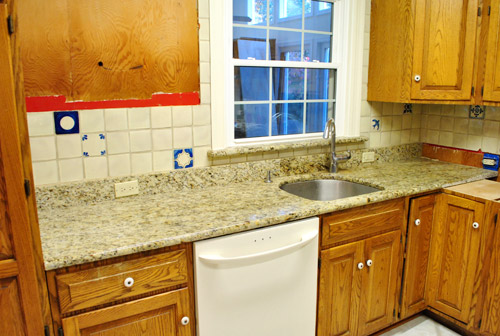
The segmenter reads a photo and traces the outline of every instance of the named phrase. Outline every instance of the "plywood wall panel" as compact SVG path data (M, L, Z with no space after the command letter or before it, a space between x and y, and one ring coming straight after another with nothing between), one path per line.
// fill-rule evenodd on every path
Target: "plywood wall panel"
M72 100L81 100L86 101L120 99L148 99L154 93L174 93L199 91L198 57L198 32L196 0L185 0L73 0L68 3L70 44L71 48L73 91Z
M24 82L26 94L30 96L37 96L60 95L71 96L71 86L69 42L68 29L68 23L67 0L52 0L48 1L30 0L18 1L20 40L22 60L24 71Z

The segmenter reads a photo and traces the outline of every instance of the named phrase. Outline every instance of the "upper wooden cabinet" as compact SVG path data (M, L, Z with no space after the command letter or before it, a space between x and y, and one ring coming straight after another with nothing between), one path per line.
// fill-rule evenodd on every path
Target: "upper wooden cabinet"
M109 0L105 1L89 0L53 0L42 2L35 0L25 0L19 2L21 44L27 96L65 96L68 101L94 101L128 99L148 99L158 93L182 93L199 91L198 17L196 0Z
M499 0L492 0L491 19L488 15L489 3L476 0L398 0L392 1L372 0L368 93L368 101L416 103L483 104L491 105L500 102L500 69L497 71L498 36L500 21L498 17ZM488 60L484 60L486 53Z

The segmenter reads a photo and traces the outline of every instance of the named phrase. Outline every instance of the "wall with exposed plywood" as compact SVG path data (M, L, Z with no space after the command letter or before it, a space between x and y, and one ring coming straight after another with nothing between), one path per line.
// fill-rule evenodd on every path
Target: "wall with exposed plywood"
M71 0L51 0L42 2L35 0L25 0L20 3L19 21L26 93L28 97L51 96L65 96L67 101L98 101L132 99L151 99L153 94L172 93L191 93L200 91L199 76L198 21L196 0Z

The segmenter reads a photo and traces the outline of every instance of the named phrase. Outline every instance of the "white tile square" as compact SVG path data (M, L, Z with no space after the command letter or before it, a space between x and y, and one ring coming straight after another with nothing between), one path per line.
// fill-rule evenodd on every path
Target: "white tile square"
M130 152L129 132L110 132L106 133L107 143L108 154L117 154L126 153Z
M132 152L136 152L149 151L152 149L152 145L151 130L144 130L140 131L131 131L130 134L130 151Z
M402 144L406 144L410 143L411 130L405 130L401 131L401 139L400 143Z
M192 135L192 128L190 127L185 127L181 128L174 128L173 131L173 142L174 148L179 149L187 148L191 148L193 144Z
M441 146L446 146L451 147L453 144L453 137L454 137L452 132L440 132L439 135L439 140L438 144Z
M401 131L392 131L391 134L391 138L390 142L391 146L396 146L401 144Z
M201 104L210 104L211 102L211 89L210 84L200 84L200 100Z
M146 153L135 153L131 154L131 162L132 174L141 174L148 173L152 172L152 155L151 151Z
M198 147L202 146L206 146L211 144L211 126L198 126L193 128L193 136L194 146Z
M70 134L66 135L57 135L56 138L58 159L66 158L74 158L82 156L82 142L79 134Z
M105 122L107 131L124 130L128 130L128 120L127 109L106 109L105 112Z
M200 18L199 21L200 30L199 31L199 39L201 40L208 41L210 38L210 22L208 18Z
M193 149L193 153L194 167L206 167L210 166L210 161L207 155L208 150L212 149L210 148L212 147L199 147ZM246 155L245 157L245 162L246 160Z
M109 155L108 158L109 172L109 176L115 177L116 176L123 176L131 174L131 161L130 154L121 154L119 155Z
M500 136L499 130L500 128L500 123L496 121L491 121L489 120L484 122L483 130L484 132L484 136L490 137L494 137L499 138Z
M153 150L159 150L172 149L172 130L170 129L160 129L156 130L152 130L152 137L153 147L152 145Z
M89 157L104 156L106 153L106 136L102 133L97 134L96 132L92 134L81 134L83 157Z
M158 152L153 152L153 171L156 172L168 171L173 170L173 151L160 151Z
M150 114L150 108L132 108L128 109L128 114L129 128L132 129L142 129L149 128L151 127Z
M210 45L208 41L200 41L199 44L199 49L200 57L199 61L202 62L210 62Z
M37 162L33 162L33 167L34 181L37 186L46 184L50 184L58 182L58 172L57 161L53 160L54 161Z
M193 121L192 114L192 107L190 106L176 106L172 107L172 113L173 125L174 127L191 126Z
M154 128L164 128L171 127L172 125L172 108L169 106L164 106L160 107L152 107L151 110L151 127Z
M411 131L410 138L410 142L412 143L421 142L420 139L420 129L412 129Z
M482 142L482 148L481 146L482 151L495 154L499 153L499 149L497 146L498 140L497 138L487 137L483 137Z
M210 83L211 75L210 63L206 62L202 62L201 64L200 62L200 82L203 83Z
M210 105L195 105L197 106L193 106L193 125L207 125L211 124L211 110Z
M31 113L27 113L28 127L30 136L38 136L53 135L55 134L54 117L53 112L33 112Z
M103 132L105 128L104 125L104 114L103 110L85 110L79 112L80 133Z
M32 137L30 140L32 159L32 161L37 161L52 160L56 159L56 147L55 136L47 136L43 137Z
M380 145L383 147L390 146L391 142L391 132L381 132Z
M439 136L440 132L437 130L429 130L427 131L426 142L433 144L438 144L439 142Z
M200 0L198 1L198 5L199 17L202 18L208 18L209 16L209 0Z
M72 158L74 159L58 160L59 168L60 182L70 182L83 180L84 176L83 169L83 165L82 158Z
M108 170L107 157L103 156L101 157L89 157L83 159L84 163L85 177L87 179L91 179L104 178L108 176Z

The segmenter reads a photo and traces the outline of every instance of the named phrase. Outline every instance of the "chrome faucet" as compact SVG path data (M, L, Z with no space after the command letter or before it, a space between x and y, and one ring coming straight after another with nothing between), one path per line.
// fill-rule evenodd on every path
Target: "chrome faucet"
M333 118L330 118L327 122L324 130L323 137L325 139L331 138L331 153L330 172L336 173L338 169L338 162L343 162L348 160L351 158L351 154L350 150L347 151L347 155L340 156L336 156L335 150L336 146L335 142L336 134L335 122Z

